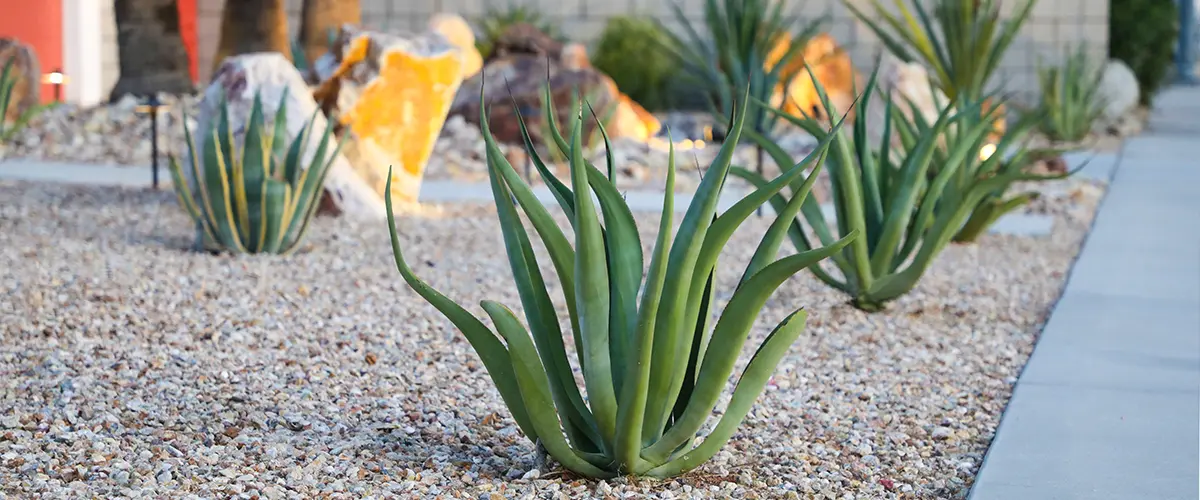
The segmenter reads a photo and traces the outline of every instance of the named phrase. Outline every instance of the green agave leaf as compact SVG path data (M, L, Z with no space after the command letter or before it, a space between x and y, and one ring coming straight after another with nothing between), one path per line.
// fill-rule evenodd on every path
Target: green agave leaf
M646 472L650 476L664 478L682 474L699 466L711 458L726 444L748 413L754 402L762 392L779 362L802 332L807 318L806 313L802 310L798 310L783 321L774 329L757 351L740 377L729 404L717 425L705 438L702 444L673 460Z
M659 462L666 458L680 445L693 437L713 410L720 395L722 387L731 372L752 325L766 301L783 281L800 271L839 251L857 237L859 233L853 232L831 246L786 257L764 268L738 288L717 321L707 355L703 361L692 397L683 413L660 439L642 452L642 457L650 462Z
M568 469L588 477L601 478L614 477L612 473L597 467L572 448L563 436L552 400L550 385L547 376L536 349L527 332L513 313L501 304L491 301L483 301L482 306L510 347L509 353L509 364L513 367L523 403L529 410L530 423L536 431L540 442L552 456Z
M648 468L640 456L642 433L647 403L650 396L649 385L650 367L653 361L652 355L655 327L665 281L668 255L670 248L670 230L674 214L674 192L676 175L674 142L670 139L669 146L666 184L658 234L654 247L637 317L637 322L633 341L635 348L632 352L637 356L633 363L627 363L618 414L617 432L615 442L615 455L618 460L631 468L630 472L641 473ZM671 135L668 128L668 139Z
M523 434L535 441L539 439L517 381L515 371L507 348L479 319L417 277L404 259L400 247L391 197L385 197L389 229L394 259L398 270L407 284L417 293L439 311L461 331L478 355L515 421ZM392 173L389 168L388 181L385 186L385 191L390 192Z
M580 395L564 349L557 315L539 268L533 249L518 213L511 202L512 196L507 186L501 181L496 164L499 157L489 154L489 176L501 229L517 288L541 361L550 377L550 390L559 414L565 417L563 422L568 438L580 448L598 452L601 448L595 422Z
M610 341L610 277L607 271L607 258L600 221L594 207L588 180L587 167L584 161L581 141L582 127L581 109L572 125L571 176L574 193L576 242L575 281L577 307L579 314L579 332L586 361L582 367L589 398L602 439L607 443L611 443L615 433L617 404L612 369Z

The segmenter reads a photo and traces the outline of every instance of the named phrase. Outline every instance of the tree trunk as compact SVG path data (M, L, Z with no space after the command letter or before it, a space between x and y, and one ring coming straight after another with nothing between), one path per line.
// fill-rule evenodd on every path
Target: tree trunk
M261 52L279 52L291 61L287 14L284 0L226 0L222 20L220 41L213 68L214 73L226 58L242 54Z
M314 61L326 53L329 48L329 34L331 30L335 31L344 24L360 25L361 21L361 8L359 0L304 0L302 11L302 17L300 39L308 61Z
M120 76L109 97L114 101L127 94L146 96L160 92L177 94L194 92L194 85L190 72L190 60L181 34L179 9L176 0L115 0L114 11L117 27Z

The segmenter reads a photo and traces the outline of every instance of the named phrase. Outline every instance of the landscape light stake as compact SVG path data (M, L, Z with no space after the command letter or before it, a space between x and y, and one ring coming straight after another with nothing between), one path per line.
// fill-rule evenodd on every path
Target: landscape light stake
M54 93L54 99L56 103L61 102L61 88L66 81L66 77L62 72L61 68L56 68L53 72L43 75L42 80L42 84L49 84L53 85Z
M149 114L150 118L151 132L151 149L152 187L157 190L159 187L159 176L158 159L159 155L158 140L158 122L157 118L160 108L164 107L163 103L158 99L157 95L152 95L146 99L144 104L138 106L137 111L141 113Z

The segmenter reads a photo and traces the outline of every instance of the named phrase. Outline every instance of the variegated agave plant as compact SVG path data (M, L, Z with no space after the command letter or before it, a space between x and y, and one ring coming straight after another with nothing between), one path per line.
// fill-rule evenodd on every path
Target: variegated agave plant
M297 249L318 206L325 178L330 166L340 150L340 144L329 154L332 127L327 127L309 165L304 160L315 114L309 119L302 133L289 144L287 140L285 100L281 100L271 129L265 124L261 101L256 94L248 122L243 147L236 149L224 97L218 105L220 112L215 124L206 133L203 150L198 152L185 120L185 136L190 152L190 183L176 158L171 156L170 169L179 202L197 224L197 246L236 253L289 253Z
M844 248L855 234L824 247L777 259L777 252L800 205L817 176L811 173L803 188L765 234L724 310L714 320L717 258L737 228L761 205L811 166L818 170L828 150L828 139L800 163L718 215L717 204L745 118L745 100L736 112L730 135L702 181L672 242L675 170L672 150L659 229L645 278L642 248L633 214L612 181L613 158L608 156L608 176L583 159L581 141L582 107L572 119L570 144L555 130L555 140L569 151L570 187L557 180L538 157L525 131L527 153L572 224L574 245L498 148L485 120L481 120L493 193L505 245L529 329L506 306L489 300L481 303L499 336L474 315L421 280L405 262L389 204L392 247L398 270L411 288L442 312L466 337L477 352L521 431L570 471L592 478L632 475L666 477L681 474L704 463L728 441L762 391L776 365L803 329L807 313L799 309L781 322L757 349L738 381L723 415L704 438L700 432L714 409L763 304L784 280ZM586 401L575 381L549 290L517 207L521 208L545 246L565 296L573 339L587 394Z

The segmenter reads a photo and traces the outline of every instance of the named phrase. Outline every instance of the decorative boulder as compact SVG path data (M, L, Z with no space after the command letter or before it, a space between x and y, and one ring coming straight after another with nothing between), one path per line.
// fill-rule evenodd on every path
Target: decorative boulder
M30 110L37 106L40 101L40 86L41 78L38 60L32 48L26 44L14 38L0 38L0 69L12 60L10 75L15 81L8 110L3 110L3 115L0 119L7 121L15 121Z
M614 81L591 65L585 46L575 43L562 45L528 25L518 24L506 32L496 50L505 56L490 59L481 74L464 83L457 96L451 113L462 116L470 123L478 125L485 112L478 104L482 89L489 126L498 141L513 144L522 144L519 119L523 119L533 141L542 144L548 139L543 137L543 87L548 81L559 127L565 127L574 111L570 108L573 97L586 98L599 117L609 117L605 130L611 139L628 138L644 141L657 134L661 126L657 118L620 91ZM595 129L595 121L589 118L584 123L584 136L591 136ZM512 108L515 99L520 115Z
M462 79L466 80L474 76L481 70L483 63L482 57L476 47L475 36L471 27L465 19L455 14L441 13L431 18L428 26L428 30L439 34L458 49L463 59Z
M288 142L301 134L310 117L315 115L309 137L321 137L329 125L325 117L317 111L317 104L303 78L290 61L279 53L264 52L236 56L226 59L218 68L201 101L197 127L192 132L197 151L202 151L208 138L206 132L219 115L221 98L225 99L235 144L243 143L250 112L256 95L260 96L265 116L269 119L273 118L281 101L286 95ZM322 207L335 213L371 219L381 219L387 217L383 200L351 167L344 156L335 157L326 178ZM315 156L319 141L309 140L302 157L305 165L310 164ZM195 183L189 168L184 168L190 184Z
M479 125L485 113L493 135L498 141L513 144L522 144L519 120L523 119L534 143L544 143L547 138L542 138L543 118L543 87L547 82L548 74L552 100L559 126L564 127L576 111L570 108L573 97L586 98L598 115L602 116L617 102L618 96L606 76L591 68L568 70L557 64L537 55L512 55L502 59L496 59L486 64L481 74L464 83L456 98L451 113L463 116L469 124ZM594 129L594 120L585 120L584 135L590 134ZM480 93L482 88L484 110L480 108Z
M463 60L458 50L438 33L431 33L404 37L344 27L342 38L343 42L336 52L337 68L316 91L317 101L335 104L337 120L345 129L343 150L355 170L377 193L384 194L389 168L393 169L391 197L398 203L413 204L417 202L424 171L462 80Z
M1124 62L1113 59L1106 63L1100 75L1100 87L1098 93L1104 105L1103 114L1106 121L1116 121L1138 105L1140 90L1136 75Z
M498 36L488 57L483 61L485 65L497 59L504 59L514 55L533 55L557 61L562 59L563 43L548 35L529 23L514 23Z

